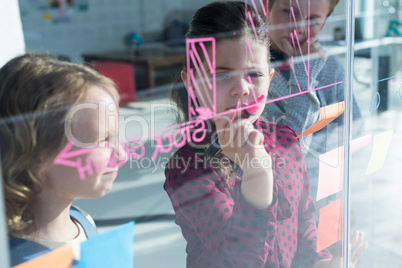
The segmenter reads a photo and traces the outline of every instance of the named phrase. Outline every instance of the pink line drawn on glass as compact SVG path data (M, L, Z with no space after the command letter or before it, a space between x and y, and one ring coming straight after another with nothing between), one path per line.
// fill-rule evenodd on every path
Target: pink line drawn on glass
M266 9L263 1L264 0L260 0L261 9L262 9L264 16L267 16L268 12L269 0L267 1L268 3L267 2L267 7ZM247 0L246 1L247 3Z
M173 137L170 132L166 132L161 136L155 136L151 137L156 141L156 145L152 156L150 160L155 161L159 153L170 153L174 147L179 148L183 146L187 142L191 143L193 141L197 143L205 139L206 134L205 123L202 119L193 124L177 130L173 133ZM166 145L169 147L164 147L162 140L166 140L166 139L170 142ZM182 137L180 142L177 141L179 140L177 136L179 132ZM197 125L201 125L195 131L191 133L191 129L195 129ZM198 133L202 133L203 133L201 137L197 138Z
M202 68L200 69L196 59L193 52L190 52L190 57L197 72L199 74L201 83L203 87L204 91L207 91L208 87L205 83L206 80L209 80L208 76L206 74L202 74L200 70L202 70ZM192 69L191 75L193 75L192 77L194 86L195 85L197 85L196 89L200 90L199 89L198 83L196 81L193 70ZM209 103L211 103L211 98L210 100L208 93L207 95ZM200 65L203 66L201 61ZM200 91L198 91L198 92L202 92ZM205 69L204 70L205 72Z
M189 70L189 72L188 74L190 78L190 80L194 86L190 88L193 89L195 86L196 92L202 92L201 89L200 89L195 77L194 78L194 74L193 70ZM196 112L199 107L199 105L198 104L193 90L192 89L191 92L191 99L193 100L194 104L197 108L195 110ZM198 94L198 95L203 103L207 104L204 97L203 98L203 94ZM208 98L209 103L211 103L212 102L210 98ZM206 88L205 91L207 91ZM190 109L190 106L189 107Z
M208 103L203 98L202 90L205 92L209 102L212 106L212 115L216 115L216 71L215 73L216 65L216 55L215 38L211 37L204 38L195 38L186 40L187 68L187 87L189 94L188 102L189 112L189 116L188 120L192 120L194 108L193 110L192 108L194 104L198 109L197 101L195 97L194 89L196 90L197 94L204 103L204 104ZM199 45L203 54L202 57L207 63L210 73L212 77L212 84L211 81L211 77L207 73L202 62L201 57L196 49L196 45ZM194 71L192 67L193 65L195 69L200 78L201 82L204 86L201 90L195 78ZM212 50L212 60L210 57L207 50L206 51L205 43L210 43ZM213 90L213 96L212 101L210 97L209 97L208 90ZM208 81L208 86L206 86L204 80ZM204 108L198 111L204 112L206 111ZM202 72L198 66L199 65L201 66ZM205 117L205 114L201 115Z
M305 71L307 76L307 89L310 89L310 72L309 74L310 68L310 16L310 1L308 1L308 14L307 25L308 23L307 32L307 38L306 42L308 43L308 48L307 46L308 51L307 54L308 58L307 63L307 68L305 62L297 32L295 29L293 34L291 31L291 37L293 45L295 49L299 48L300 57L302 58L303 63L305 67ZM291 23L292 21L292 16L293 18L293 22L298 30L299 24L296 18L292 4L292 0L290 0L291 11L290 18ZM302 21L303 19L304 17L302 13L302 8L301 10L299 2L300 1L296 0L296 3L298 7L301 16ZM294 38L298 39L297 40L297 45L299 46L296 46ZM292 60L293 63L293 56L291 56ZM305 22L301 21L300 23L304 23ZM298 85L299 89L300 91L300 85L299 87ZM296 80L298 84L299 85L298 81Z
M299 92L302 92L302 90L298 81L295 70L294 65L294 59L292 55L291 59L291 63L289 63L289 65L291 68L294 75L295 81L296 79L297 86L299 90ZM291 86L290 84L289 90L289 94L291 94Z
M197 113L205 117L209 117L213 116L213 113L209 108L205 107L199 107L195 109Z
M247 37L245 40L245 41L247 45L249 51L253 62L254 60L255 62L255 59L253 51L250 43Z
M296 3L300 12L301 17L302 19L306 17L303 16L303 13L298 0L296 0ZM310 0L308 4L309 6L310 4ZM309 12L308 12L309 14L311 13ZM292 3L292 0L291 1ZM296 19L295 20L296 22Z
M231 122L233 122L240 106L241 101L240 97L239 99L236 106L235 110L231 119Z
M253 30L256 40L258 40L256 28L254 23L250 12L249 11L247 12L249 20L252 26Z
M257 8L254 0L251 0L253 6L255 10L256 14L259 14L259 10Z
M249 82L251 86L250 88L255 101L257 101L257 99L253 85L253 83L251 77L248 75L247 77Z
M201 67L202 73L204 76L205 81L208 83L208 86L211 90L212 88L212 84L210 83L209 76L206 71L202 61L199 54L194 45L193 43L192 45L192 52L191 50L192 55L196 58L199 65ZM213 69L210 67L209 65L209 69ZM203 52L204 54L204 49ZM206 49L205 50L206 52Z
M145 155L145 147L143 143L140 139L149 135L157 142L151 159L154 161L159 153L170 153L173 148L180 148L187 142L202 142L206 135L205 123L204 120L233 113L233 110L217 114L210 114L201 120L196 119L151 132L144 133L140 135L133 136L129 138L120 140L120 143L126 153L134 160L143 158ZM82 156L101 147L97 146L92 148L88 148L71 151L73 145L70 141L54 160L54 164L69 166L77 169L81 179L85 181L86 173L92 175L94 171L91 164L93 163L97 172L101 170L102 165L96 161L97 155L92 155L85 158L86 163L84 166ZM286 96L261 102L264 96L259 96L257 100L252 102L248 105L236 108L239 111L246 110L253 115L260 105L264 105L310 92L343 83L343 81L302 92L296 93ZM115 153L107 164L109 167L120 167L126 163L126 160L117 161ZM172 135L166 131L178 128ZM163 140L168 140L170 144L163 144ZM182 136L181 142L178 142L178 135ZM159 136L156 135L162 132L167 132ZM76 157L78 158L74 161L70 159ZM189 130L196 129L193 133ZM199 138L197 137L201 132L202 134Z
M301 47L299 37L298 39L298 35L295 29L294 31L294 35L292 35L292 40L294 45L294 41L293 37L295 37L297 42L297 46L299 49L300 55L302 58L303 63L305 68L305 71L308 77L309 77L309 73L305 63L304 58ZM306 41L309 42L309 40Z
M205 58L211 73L211 74L215 74L215 68L211 61L209 57L207 57ZM199 43L200 46L204 54L204 55L208 55L208 53L204 44L205 43ZM213 89L212 84L210 88Z
M110 167L121 167L126 161L124 160L118 161L114 152L111 153L110 161L100 164L101 161L95 161L99 160L97 155L90 155L85 158L86 165L82 165L82 156L100 148L105 148L103 147L97 146L90 148L81 149L70 151L74 145L69 141L64 148L57 156L54 160L54 163L58 165L62 165L71 167L76 168L80 176L80 180L85 180L86 176L85 175L86 171L90 175L94 174L93 173L92 163L95 165L96 172L100 172L103 168ZM75 161L70 160L73 158L76 158Z

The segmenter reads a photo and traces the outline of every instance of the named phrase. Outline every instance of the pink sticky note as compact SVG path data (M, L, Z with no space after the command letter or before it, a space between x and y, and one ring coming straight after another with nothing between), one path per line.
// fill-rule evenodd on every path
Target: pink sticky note
M352 141L351 142L350 146L350 150L352 154L356 152L370 144L372 140L372 135L370 134L359 138Z
M318 252L337 242L341 240L342 234L342 208L343 204L342 197L332 203L320 209L319 216L319 220L317 236L317 252Z
M319 156L319 175L318 182L317 195L316 200L319 200L342 190L344 166L344 146L340 147ZM350 146L351 154L361 149L370 144L372 139L372 135L370 134L363 137L351 141Z
M334 194L342 189L343 174L344 168L343 170L344 162L343 160L344 156L344 148L343 146L326 153L319 156L319 173L317 193L317 201L330 195Z

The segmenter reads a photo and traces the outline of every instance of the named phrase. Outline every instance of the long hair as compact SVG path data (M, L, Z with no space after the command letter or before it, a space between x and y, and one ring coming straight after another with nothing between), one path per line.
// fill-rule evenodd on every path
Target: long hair
M41 191L41 184L44 178L38 159L43 159L43 163L53 160L67 143L67 138L64 131L64 125L66 117L71 107L85 100L89 89L94 86L101 87L107 92L118 102L118 94L113 81L101 75L91 68L75 63L63 62L46 55L36 54L26 54L15 58L10 61L0 69L0 149L8 228L9 234L19 234L32 225L33 217L29 212L28 205L34 196Z
M267 47L267 51L269 51L268 30L265 22L262 16L256 12L254 8L240 1L217 1L206 5L199 9L195 14L190 24L188 32L186 34L186 38L214 37L217 44L220 40L229 39L238 39L246 37L251 40ZM178 75L176 83L173 86L170 95L171 100L175 103L179 111L176 120L180 123L189 118L188 113L188 94L184 84L180 81ZM217 160L221 166L217 168L224 180L225 185L229 188L233 184L230 180L233 174L233 167L230 161L222 161L225 156L219 153L217 156L206 155L206 161ZM211 142L211 135L207 135L203 143L208 144ZM210 133L214 132L215 128L214 124L205 124L212 127L207 131ZM186 69L186 62L184 62L182 69ZM251 15L251 22L248 16L248 11ZM255 36L253 27L257 31Z

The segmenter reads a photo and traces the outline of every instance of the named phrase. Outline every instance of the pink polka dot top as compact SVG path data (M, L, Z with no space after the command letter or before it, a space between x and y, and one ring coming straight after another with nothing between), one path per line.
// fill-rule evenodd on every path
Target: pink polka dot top
M310 190L307 173L298 139L295 132L287 126L257 120L256 125L258 125L265 138L264 144L273 161L274 188L272 205L266 209L258 209L244 200L240 191L241 180L233 180L233 187L228 189L217 171L205 162L203 151L194 149L188 144L178 150L171 158L165 169L166 180L164 187L172 203L176 216L176 224L180 226L183 236L187 242L187 267L312 267L314 263L323 258L331 258L330 253L326 250L316 253L317 230L313 215L314 211L314 204L309 194ZM241 178L241 170L237 170L237 175Z

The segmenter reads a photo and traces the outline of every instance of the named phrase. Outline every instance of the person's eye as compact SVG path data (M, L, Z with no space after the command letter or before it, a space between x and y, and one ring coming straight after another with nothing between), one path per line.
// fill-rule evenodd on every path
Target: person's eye
M216 75L216 79L218 80L222 80L227 79L231 76L227 73L217 73Z
M282 11L285 13L290 14L291 10L289 9L283 9Z
M321 20L320 19L312 18L310 20L310 25L317 25L321 23Z
M256 78L264 76L263 75L263 74L259 72L249 72L248 75L249 76L252 78Z

